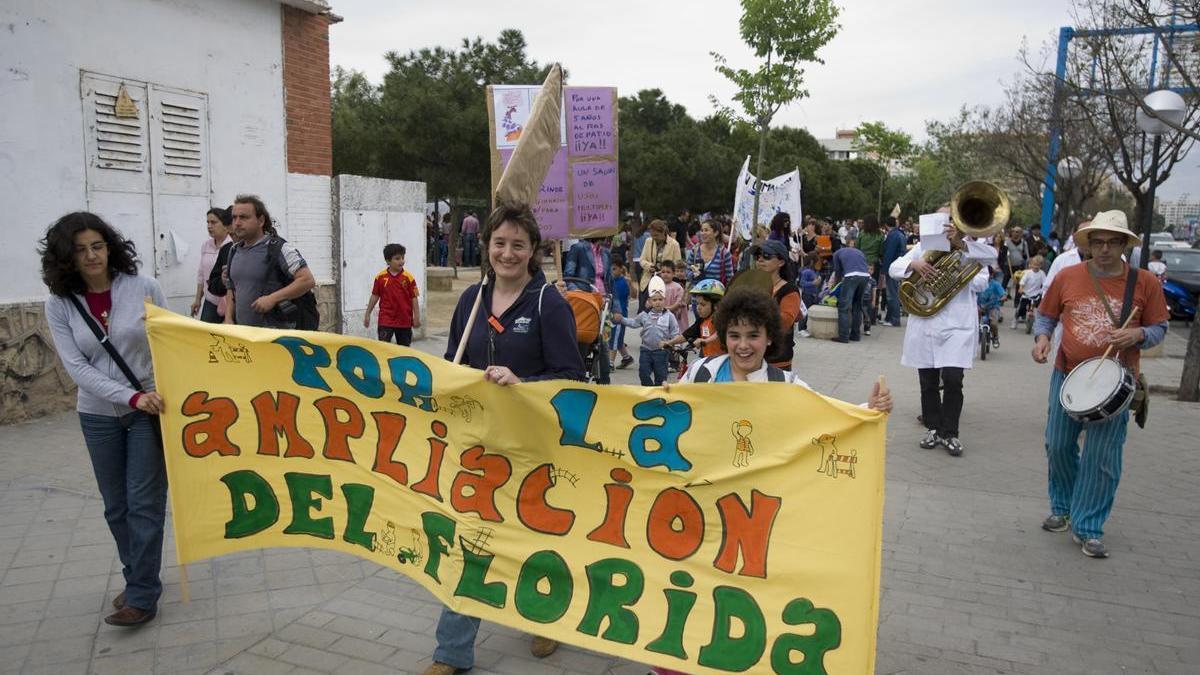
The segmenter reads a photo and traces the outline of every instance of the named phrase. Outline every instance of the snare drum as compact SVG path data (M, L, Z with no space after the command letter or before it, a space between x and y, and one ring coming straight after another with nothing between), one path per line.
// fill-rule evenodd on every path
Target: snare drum
M1102 422L1128 410L1135 393L1135 378L1133 372L1115 359L1096 357L1078 364L1065 378L1060 393L1060 403L1070 417L1084 423Z

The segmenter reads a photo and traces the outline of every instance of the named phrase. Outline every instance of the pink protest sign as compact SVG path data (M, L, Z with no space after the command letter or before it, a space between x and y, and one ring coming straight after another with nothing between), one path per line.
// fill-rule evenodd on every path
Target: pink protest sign
M578 162L571 165L573 213L572 234L579 236L585 231L614 228L618 225L618 184L617 165L615 161L607 160L595 162Z
M568 126L567 143L572 158L593 156L612 157L616 155L615 89L606 87L567 87L564 96L564 108Z
M567 237L569 230L569 198L567 152L565 146L556 153L539 192L539 199L533 208L543 239L558 239ZM511 157L513 149L499 149L501 171L506 167Z

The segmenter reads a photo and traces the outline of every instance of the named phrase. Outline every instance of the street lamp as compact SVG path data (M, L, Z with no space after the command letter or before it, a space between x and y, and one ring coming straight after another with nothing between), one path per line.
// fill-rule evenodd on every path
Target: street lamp
M1062 205L1060 209L1060 222L1059 226L1061 241L1065 241L1066 236L1070 233L1072 225L1071 202L1071 195L1074 185L1074 181L1082 175L1082 162L1076 157L1065 157L1057 163L1057 174L1061 183L1064 187Z
M1150 181L1146 207L1141 215L1143 234L1142 251L1139 260L1139 265L1143 270L1148 267L1155 194L1157 187L1162 135L1173 130L1172 123L1176 126L1182 124L1187 107L1181 95L1169 90L1159 90L1149 93L1143 100L1144 106L1153 111L1154 115L1149 115L1143 107L1139 106L1135 114L1136 124L1144 133L1154 136Z

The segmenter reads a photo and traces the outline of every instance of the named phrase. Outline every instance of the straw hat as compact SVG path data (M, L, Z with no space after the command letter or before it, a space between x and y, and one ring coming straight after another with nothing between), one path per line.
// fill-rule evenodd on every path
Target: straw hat
M1089 224L1081 228L1074 234L1073 238L1077 247L1084 251L1088 246L1088 238L1091 233L1098 232L1112 232L1125 235L1127 239L1125 248L1136 246L1140 241L1138 235L1131 231L1128 226L1126 214L1118 209L1098 213Z

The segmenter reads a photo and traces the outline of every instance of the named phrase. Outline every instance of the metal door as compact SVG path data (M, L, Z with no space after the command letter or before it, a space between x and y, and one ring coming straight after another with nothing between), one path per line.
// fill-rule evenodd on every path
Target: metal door
M81 97L83 113L85 148L87 209L98 215L134 243L146 274L154 275L154 232L152 211L147 93L146 84L85 72L81 76ZM118 115L118 99L122 105Z
M207 100L205 95L149 85L151 178L154 211L155 273L172 310L186 313L195 295L201 247L208 237L205 222L210 203L210 173L209 169Z

